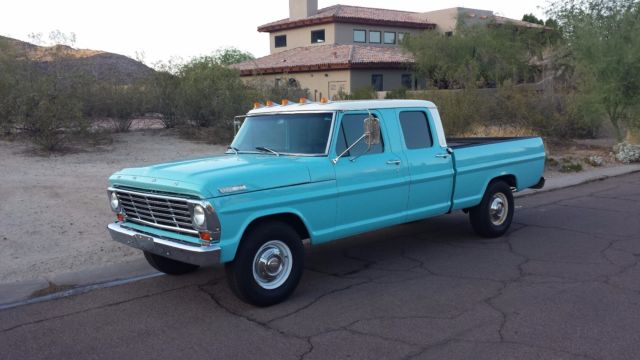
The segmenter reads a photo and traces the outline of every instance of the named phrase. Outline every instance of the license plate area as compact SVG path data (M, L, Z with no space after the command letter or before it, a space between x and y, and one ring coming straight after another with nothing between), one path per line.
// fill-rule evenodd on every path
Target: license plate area
M153 239L152 237L142 234L135 234L135 238L139 248L143 250L149 250L153 248L153 243L154 245Z

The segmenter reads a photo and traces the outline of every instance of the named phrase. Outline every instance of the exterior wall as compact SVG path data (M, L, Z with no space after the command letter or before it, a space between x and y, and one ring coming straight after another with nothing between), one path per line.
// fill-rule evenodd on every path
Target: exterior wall
M398 69L358 69L354 70L351 70L351 79L350 83L352 91L358 89L371 86L371 78L373 74L381 74L383 77L383 87L382 91L389 91L401 88L402 87L401 78L403 74L412 74L412 72L408 70ZM421 85L419 82L419 88Z
M289 0L290 19L300 19L309 17L316 14L318 9L318 0Z
M450 8L425 13L428 22L435 23L437 31L443 33L455 31L459 20L463 20L465 25L472 26L482 23L488 23L493 17L493 11L465 8Z
M244 82L259 81L263 81L270 85L274 85L277 78L286 81L291 78L297 80L301 88L305 88L309 89L310 99L314 101L319 101L323 96L331 99L338 94L341 88L346 93L350 93L351 85L350 70L336 70L334 71L321 71L300 73L284 74L275 74L243 77ZM274 101L279 101L282 99L270 99ZM288 99L294 101L298 99ZM264 101L269 99L260 99Z
M270 33L270 52L271 54L299 47L304 47L314 45L331 44L335 44L335 36L336 24L325 24L321 25L318 25L300 28L284 30ZM321 30L325 29L325 43L311 44L311 32L317 30ZM275 45L275 36L279 35L287 35L287 46L276 48Z
M418 34L424 30L409 28L392 27L382 26L376 26L356 24L351 24L337 23L335 26L335 44L356 44L369 45L392 46L397 46L398 37L397 33L400 32L408 33L412 35ZM355 29L360 30L366 30L366 43L355 43L353 40L353 33ZM385 44L383 39L385 31L390 32L396 32L396 44L397 45ZM369 31L381 31L382 40L380 44L374 43L369 43Z

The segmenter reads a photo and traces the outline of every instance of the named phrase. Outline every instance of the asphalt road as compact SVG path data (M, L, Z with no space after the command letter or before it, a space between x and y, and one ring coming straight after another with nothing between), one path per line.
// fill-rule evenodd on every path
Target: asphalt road
M465 215L457 214L400 226L314 249L308 260L308 268L297 291L287 302L268 308L254 308L238 301L228 290L222 268L206 269L184 277L164 276L66 298L0 311L0 359L148 359L173 358L346 359L396 358L443 359L640 359L640 173L630 175L518 199L514 224L507 236L490 241L474 237Z

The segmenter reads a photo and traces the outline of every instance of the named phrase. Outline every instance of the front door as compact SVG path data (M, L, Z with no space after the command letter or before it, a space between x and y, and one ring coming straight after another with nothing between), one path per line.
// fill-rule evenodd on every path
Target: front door
M385 119L375 112L372 114L380 120L381 134L381 143L373 146L367 151L368 145L362 141L341 158L335 166L338 195L336 224L338 236L347 236L358 233L373 230L395 224L404 222L406 218L406 208L408 196L408 172L407 165L402 161L402 157L391 149L385 129ZM364 112L346 112L339 119L335 156L341 153L362 136L364 120L368 114Z

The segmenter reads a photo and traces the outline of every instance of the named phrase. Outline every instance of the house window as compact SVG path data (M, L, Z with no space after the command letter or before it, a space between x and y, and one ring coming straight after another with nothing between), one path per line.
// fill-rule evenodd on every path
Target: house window
M425 113L420 111L412 111L408 112L400 112L399 117L405 143L407 149L413 149L428 148L433 145L428 120Z
M398 35L398 43L402 43L405 39L407 36L408 38L409 33L401 32L399 32Z
M381 43L381 32L379 31L370 31L369 34L369 42L372 43Z
M381 74L372 74L371 80L371 84L374 90L377 91L383 91L383 75Z
M445 32L445 36L450 37L454 34L453 33L452 31L447 31L449 32Z
M396 33L394 32L384 32L384 43L387 44L395 44L396 42Z
M401 85L403 88L410 89L412 88L412 75L410 74L402 74L401 77Z
M287 46L287 40L286 35L277 35L279 36L275 36L275 46L276 48L285 47Z
M324 43L325 41L325 30L323 29L321 30L319 30L311 31L311 43Z
M366 30L359 30L355 29L353 35L353 41L357 43L365 43L366 41Z

